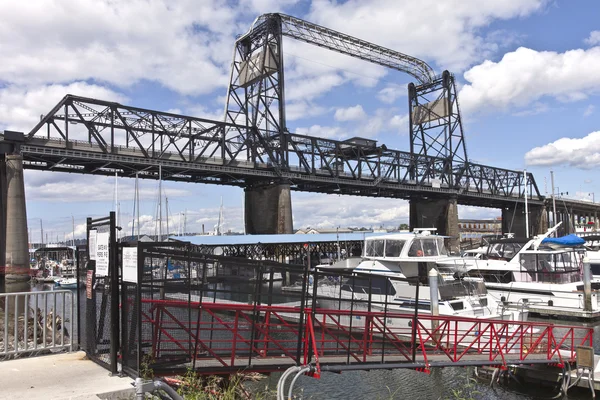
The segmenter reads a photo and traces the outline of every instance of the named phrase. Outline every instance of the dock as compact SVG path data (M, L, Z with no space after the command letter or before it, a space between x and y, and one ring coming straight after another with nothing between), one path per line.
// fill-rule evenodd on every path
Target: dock
M0 399L25 399L32 400L37 399L52 400L69 399L73 400L94 399L109 399L130 398L135 392L132 378L126 377L110 376L105 368L88 359L83 351L69 353L65 353L0 362L0 375L4 377Z
M538 316L547 318L560 319L578 320L591 322L600 320L600 311L586 311L569 307L551 306L539 304L533 304L526 307L529 311L530 315Z

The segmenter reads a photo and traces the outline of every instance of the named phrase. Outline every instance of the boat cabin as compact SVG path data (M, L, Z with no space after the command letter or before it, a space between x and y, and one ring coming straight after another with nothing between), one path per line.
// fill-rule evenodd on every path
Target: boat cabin
M515 273L516 280L532 282L557 283L568 283L582 281L582 270L584 251L575 249L551 250L553 249L539 249L537 250L524 250L520 255L519 259L521 267L519 273Z
M499 260L510 261L519 253L530 240L526 238L504 238L502 239L491 240L488 245L486 254L481 258L488 260Z
M447 250L445 246L443 237L431 235L398 234L396 235L389 235L377 237L373 237L365 239L364 253L363 257L369 259L379 259L396 260L417 257L435 257L447 255Z

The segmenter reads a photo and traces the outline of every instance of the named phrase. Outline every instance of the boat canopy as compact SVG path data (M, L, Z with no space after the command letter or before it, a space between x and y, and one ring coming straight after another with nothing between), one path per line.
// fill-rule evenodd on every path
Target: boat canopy
M552 244L564 246L569 246L569 247L582 245L586 242L584 239L574 234L570 234L565 236L556 238L545 238L542 242L542 244Z

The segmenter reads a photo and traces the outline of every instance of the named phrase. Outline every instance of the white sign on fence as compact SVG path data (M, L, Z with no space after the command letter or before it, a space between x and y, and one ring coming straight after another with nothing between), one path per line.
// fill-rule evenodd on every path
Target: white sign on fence
M137 247L124 247L122 255L122 265L123 281L137 283L138 274L137 271Z
M92 260L96 260L96 251L97 235L97 231L95 230L90 230L89 233L89 259Z
M109 273L109 232L97 233L96 250L96 276L107 276Z

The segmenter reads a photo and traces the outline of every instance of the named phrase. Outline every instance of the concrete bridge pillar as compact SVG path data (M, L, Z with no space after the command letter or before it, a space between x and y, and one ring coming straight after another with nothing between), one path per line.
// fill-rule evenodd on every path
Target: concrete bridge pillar
M524 204L517 204L516 206L502 208L502 233L512 233L517 237L526 237L526 226L525 209ZM548 228L548 223L547 214L545 206L529 206L529 234L532 236L545 233Z
M6 195L5 210L4 219L5 229L4 248L6 272L6 283L13 282L22 282L30 279L29 271L30 271L29 259L27 222L23 170L23 160L21 155L11 155L7 154L2 162L6 171L1 182L6 184Z
M276 183L268 182L266 183L259 183L246 187L245 192L245 221L246 233L251 234L288 234L293 233L292 208L290 187L289 183Z
M438 234L451 237L449 245L451 251L459 251L460 247L460 241L458 223L457 199L412 199L410 202L410 214L409 218L411 230L418 228L436 228Z

